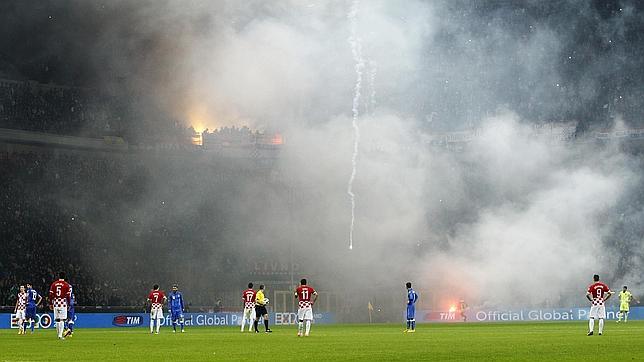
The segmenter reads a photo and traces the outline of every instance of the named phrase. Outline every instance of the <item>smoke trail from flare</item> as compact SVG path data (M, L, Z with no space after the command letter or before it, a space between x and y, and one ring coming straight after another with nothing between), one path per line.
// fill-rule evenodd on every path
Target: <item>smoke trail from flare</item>
M376 104L376 96L375 81L377 73L377 62L370 59L368 63L370 71L369 80L369 90L370 92L369 97L369 101L367 113L372 115L375 110Z
M357 34L357 16L360 4L360 0L354 0L348 14L348 18L350 22L350 29L351 35L348 40L351 47L353 58L355 62L356 80L354 90L354 94L352 106L352 125L354 133L353 137L354 141L352 159L352 171L349 179L347 192L350 198L351 204L351 218L349 238L349 249L353 250L353 239L355 220L355 195L353 191L353 184L356 176L358 155L360 139L360 129L358 124L358 120L360 115L360 110L359 110L361 94L363 71L365 64L362 54L362 47L361 40Z

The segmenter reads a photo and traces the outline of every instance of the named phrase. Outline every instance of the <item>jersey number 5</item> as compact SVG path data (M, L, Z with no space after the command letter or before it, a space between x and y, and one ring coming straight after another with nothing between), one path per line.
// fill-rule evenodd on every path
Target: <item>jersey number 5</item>
M56 296L60 297L61 295L61 287L62 286L58 285L56 287Z

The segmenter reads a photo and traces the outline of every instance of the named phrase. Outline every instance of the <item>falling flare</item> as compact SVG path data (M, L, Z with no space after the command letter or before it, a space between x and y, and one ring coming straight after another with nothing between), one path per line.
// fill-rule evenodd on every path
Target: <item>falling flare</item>
M357 35L357 16L360 4L359 0L354 0L348 14L348 18L350 22L350 27L351 35L348 41L351 47L353 58L355 62L356 80L354 90L354 94L352 106L352 125L354 133L353 138L354 141L352 159L352 171L348 183L347 195L349 195L351 203L351 219L349 237L349 250L353 250L353 239L355 220L355 195L353 191L353 184L356 176L357 168L357 162L360 138L360 129L358 125L358 120L360 113L359 107L361 94L363 71L365 64L362 54L362 47L361 40Z
M369 78L369 89L370 93L369 96L369 100L367 112L368 114L372 115L376 107L376 96L375 81L377 73L377 69L378 65L376 61L370 60L368 62L370 71Z

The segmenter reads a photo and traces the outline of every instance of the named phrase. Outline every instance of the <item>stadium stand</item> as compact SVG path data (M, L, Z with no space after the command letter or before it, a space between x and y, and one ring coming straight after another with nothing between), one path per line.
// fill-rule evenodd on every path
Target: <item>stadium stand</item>
M114 134L120 131L114 111L113 99L108 97L98 97L91 90L70 87L47 85L27 81L21 82L9 80L0 80L0 127L70 135L100 136Z
M244 127L228 127L202 132L203 147L178 147L174 144L137 143L127 138L120 138L119 123L111 121L110 105L84 94L82 89L34 84L29 82L0 81L0 128L30 131L19 143L0 138L0 236L6 251L0 254L0 305L13 305L18 285L31 282L39 292L44 292L59 270L65 270L74 288L81 306L140 306L150 285L163 280L184 283L168 266L182 259L178 274L190 275L189 302L217 310L238 304L237 288L247 282L248 270L239 268L245 261L234 260L235 253L226 253L238 240L240 223L231 221L240 215L225 207L241 200L255 208L275 202L261 199L262 195L240 195L240 183L260 177L280 192L294 193L276 181L273 171L258 159L285 141L278 133L263 134ZM615 230L616 245L628 251L636 249L642 232L637 206L644 202L644 186L638 198L627 200L613 209L623 215L615 225L606 226ZM475 131L434 135L428 143L448 148L450 144L465 145L478 135ZM644 137L641 129L593 132L592 140L615 139L639 140ZM537 132L560 142L574 142L570 129L551 128ZM113 134L102 143L89 142L94 139L72 140L53 135L102 136ZM173 129L195 135L195 131L176 124ZM621 270L627 271L629 260L619 260ZM233 162L222 158L233 154L239 157ZM337 311L348 310L359 307L347 305Z
M20 152L0 152L0 237L8 250L0 255L0 305L14 304L17 285L31 282L39 291L44 292L59 270L65 270L75 290L80 305L101 306L141 306L146 289L159 280L177 280L177 274L190 275L191 261L220 260L220 264L206 266L211 275L221 275L226 270L233 270L230 259L210 254L214 248L223 247L217 240L226 237L225 214L217 212L227 201L224 195L234 195L241 180L251 180L257 177L266 178L271 174L251 161L246 168L235 161L235 167L226 167L230 163L213 161L211 167L197 167L196 154L166 150L160 157L158 151L147 153L92 152L84 150L44 147L28 147ZM197 305L214 305L221 292L216 289L207 290L197 287L209 281L204 276L191 278L195 290L205 290L200 294L191 294L190 303ZM236 281L235 276L226 278L232 286ZM114 273L102 273L101 270L118 270ZM174 274L169 266L175 263ZM205 194L193 192L201 189ZM162 157L167 162L157 162Z

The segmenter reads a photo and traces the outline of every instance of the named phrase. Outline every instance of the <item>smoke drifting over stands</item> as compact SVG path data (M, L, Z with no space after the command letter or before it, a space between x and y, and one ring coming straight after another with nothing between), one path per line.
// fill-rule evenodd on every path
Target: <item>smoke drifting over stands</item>
M403 282L414 280L427 307L439 309L463 297L473 305L533 305L566 306L583 304L583 288L594 272L613 285L642 286L642 183L641 142L644 54L642 3L635 1L486 1L373 1L360 3L357 28L365 59L360 124L362 135L356 181L356 223L354 250L348 251L349 204L346 193L352 152L351 103L356 74L348 40L348 1L217 1L113 1L107 2L45 1L34 4L17 1L0 4L0 104L0 128L113 140L110 150L17 146L8 140L2 149L2 241L16 247L2 258L2 303L11 303L7 288L31 280L42 288L59 268L67 270L82 305L137 305L150 284L179 282L193 305L213 305L219 297L232 308L247 281L266 282L270 290L286 290L302 276L330 296L319 306L359 320L368 300L378 305L385 318L396 319ZM190 138L206 129L200 146L190 146Z

